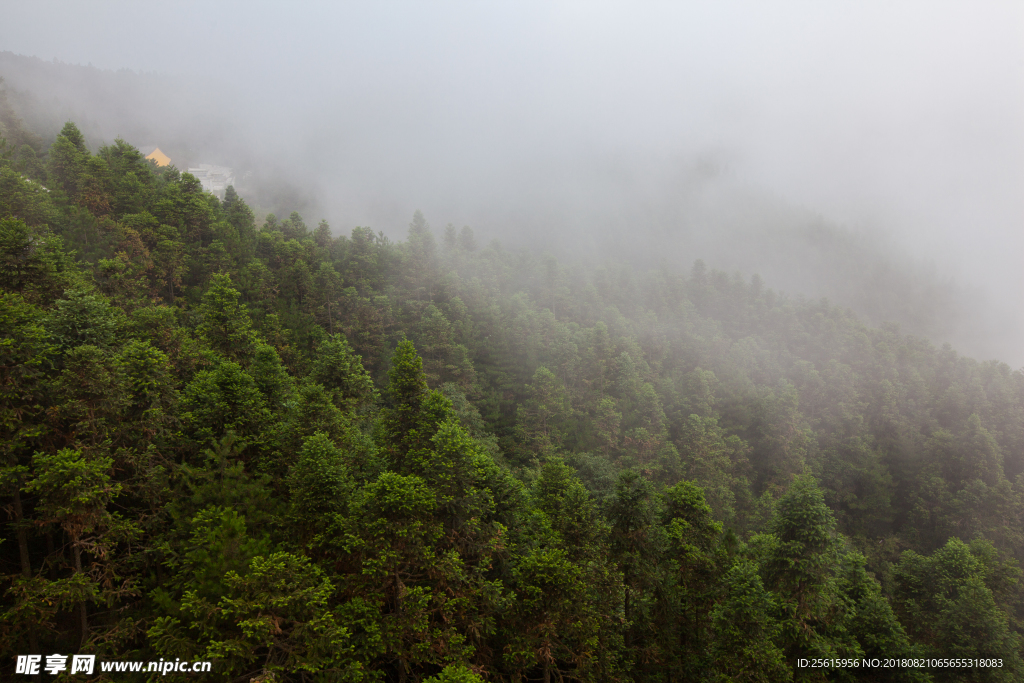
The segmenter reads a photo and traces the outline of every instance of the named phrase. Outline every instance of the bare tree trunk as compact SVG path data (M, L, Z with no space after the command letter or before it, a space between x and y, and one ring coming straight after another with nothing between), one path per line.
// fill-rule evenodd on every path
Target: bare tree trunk
M27 537L27 533L22 524L23 518L23 511L19 489L14 489L14 504L15 520L17 524L17 534L19 549L20 561L22 573L25 578L31 578L31 566L28 548Z
M399 576L397 570L394 576L395 584L395 612L398 617L398 623L402 624L402 584ZM400 656L398 661L399 673L399 683L405 683L406 679L406 665L405 658ZM404 647L404 643L400 646Z
M19 490L15 487L14 494L14 504L15 518L17 525L17 531L19 550L21 569L23 577L27 579L32 579L31 562L28 547L27 536L27 532L22 524L23 518L23 510ZM37 654L41 653L38 642L36 631L34 625L28 625L28 632L30 647L33 654Z
M56 558L56 550L53 538L53 534L51 529L47 526L46 534L47 558ZM51 561L49 568L49 576L51 581L57 581L57 576L55 563Z
M624 591L624 613L627 623L631 617L630 613L631 591L627 584ZM627 649L631 647L632 643L632 629L626 629L624 642ZM626 583L631 578L627 576L626 579Z
M86 603L83 601L79 603L81 636L80 645L84 645L87 639L88 629ZM76 573L82 575L81 550L76 538L73 542L73 548Z

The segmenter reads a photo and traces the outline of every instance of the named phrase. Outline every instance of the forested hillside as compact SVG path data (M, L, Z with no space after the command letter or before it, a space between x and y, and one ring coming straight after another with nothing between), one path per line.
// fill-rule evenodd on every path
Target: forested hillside
M3 527L0 635L4 671L23 653L92 653L115 660L213 659L212 681L819 681L1019 681L1023 678L1024 588L1024 375L998 362L980 363L887 326L875 330L829 302L788 299L764 281L671 263L642 273L612 261L597 269L477 241L469 227L433 231L418 211L402 243L366 227L335 237L326 221L310 227L300 215L258 218L232 189L220 201L175 167L157 168L122 140L91 153L72 122L46 151L8 115L0 155L0 358ZM979 658L1000 660L1000 668L800 668L800 658Z
M272 106L234 81L220 83L49 61L0 50L0 94L35 135L34 150L44 153L68 120L74 121L91 151L122 137L137 146L158 145L181 171L207 162L234 168L237 189L261 222L265 214L342 217L346 225L372 225L394 239L404 238L411 207L419 204L430 217L474 226L483 245L496 235L508 249L546 249L563 261L613 262L645 271L668 257L689 266L697 258L725 272L760 273L774 289L850 307L868 325L897 321L905 333L950 343L967 356L1002 359L1015 368L1024 363L1012 332L1019 307L1004 296L1013 287L988 288L976 286L988 279L961 253L939 266L921 242L898 239L899 230L882 231L810 208L748 183L731 170L728 157L712 152L663 160L636 153L551 156L543 163L520 164L513 155L492 150L484 179L467 187L462 181L475 175L464 168L447 178L455 159L442 150L427 160L396 142L383 146L365 136L375 128L369 102L337 112L335 105L292 107L281 101ZM435 168L430 181L411 177L425 166ZM338 114L306 122L303 117L320 110ZM21 147L20 137L0 132L11 143ZM287 122L267 123L273 111ZM408 169L395 177L392 168ZM976 211L970 220L985 221Z

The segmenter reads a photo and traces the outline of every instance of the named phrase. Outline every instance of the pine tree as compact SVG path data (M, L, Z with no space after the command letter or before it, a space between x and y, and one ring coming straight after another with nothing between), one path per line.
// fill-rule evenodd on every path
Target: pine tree
M199 310L201 321L198 327L198 333L216 352L229 359L242 362L248 361L255 351L257 339L250 317L244 305L239 300L240 294L232 285L230 277L225 274L215 274L212 279L210 287L204 294Z
M780 645L782 627L773 616L777 608L773 595L764 588L756 566L750 562L740 562L731 568L724 577L725 599L716 607L712 616L714 632L714 639L710 657L715 682L780 683L793 680L793 675Z

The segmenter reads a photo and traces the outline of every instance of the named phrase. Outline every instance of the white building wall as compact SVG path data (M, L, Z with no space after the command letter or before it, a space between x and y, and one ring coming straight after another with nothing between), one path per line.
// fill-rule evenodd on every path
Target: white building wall
M227 187L235 182L232 168L207 164L201 164L197 167L193 168L188 168L188 172L196 177L201 183L204 190L210 192L223 199Z

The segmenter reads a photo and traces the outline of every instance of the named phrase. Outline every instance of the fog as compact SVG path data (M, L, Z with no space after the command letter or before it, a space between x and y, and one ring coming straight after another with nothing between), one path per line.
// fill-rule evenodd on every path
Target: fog
M50 128L74 117L94 146L120 135L137 145L159 144L176 162L232 164L250 181L248 200L262 210L300 210L308 221L328 218L336 234L367 224L401 240L412 212L420 208L435 227L470 224L483 238L597 260L612 254L687 267L697 257L718 268L763 275L768 286L855 307L875 323L887 318L976 357L1024 363L1024 3L1002 3L599 3L289 3L4 2L0 50L49 61L0 60L0 74L35 112L52 110ZM51 60L107 71L97 79L81 78ZM876 290L898 281L893 301L879 301ZM273 195L266 187L285 178L292 187Z

